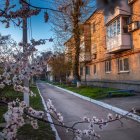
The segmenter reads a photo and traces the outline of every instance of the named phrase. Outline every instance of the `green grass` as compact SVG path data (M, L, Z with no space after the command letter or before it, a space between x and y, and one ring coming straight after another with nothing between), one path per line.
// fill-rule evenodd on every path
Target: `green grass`
M77 88L77 87L73 85L74 86L68 86L63 84L61 85L57 83L53 84L66 89L77 93L84 96L94 99L99 99L108 98L119 97L123 97L132 96L135 94L130 94L126 92L122 93L116 92L117 93L112 93L112 96L110 97L108 97L108 93L106 92L110 91L114 91L119 89L108 88L96 87L86 86L82 86L79 88Z
M3 89L1 89L0 94L0 99L2 97L6 97L8 101L11 101L16 99L17 98L22 99L23 98L23 94L18 92L14 91L12 87L7 87ZM0 105L0 123L4 122L4 118L1 116L7 111L7 107L2 105Z
M26 140L24 139L29 140L55 140L55 135L53 131L51 130L50 125L43 122L40 122L39 120L39 129L36 130L32 128L32 126L28 124L23 126L23 127L19 129L17 137L20 140ZM31 87L30 89L35 93L36 93L37 96L35 97L30 97L30 107L31 105L34 109L39 110L44 110L40 96L36 87ZM17 94L12 88L7 88L9 89L6 89L2 92L5 92L6 98L7 96L10 100L13 99L11 100L18 98L23 99L23 95L21 93ZM7 107L1 106L0 107L0 123L4 121L3 116L2 118L3 113L5 113L7 109Z

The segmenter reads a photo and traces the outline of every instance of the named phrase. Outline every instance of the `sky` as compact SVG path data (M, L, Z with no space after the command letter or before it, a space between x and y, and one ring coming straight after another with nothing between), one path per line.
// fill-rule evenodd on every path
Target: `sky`
M42 11L39 15L35 16L33 16L29 19L28 20L28 40L30 40L32 38L37 39L35 40L42 39L46 39L53 38L53 32L51 30L51 23L49 22L45 23L44 18L44 14L42 14L46 11ZM11 34L11 36L15 41L20 42L22 39L22 28L15 26L11 22L10 28L5 28L4 24L0 23L0 33L3 35ZM53 8L53 0L30 0L30 3L33 5L37 6ZM53 42L51 42L47 41L45 45L39 46L36 48L40 51L46 51L52 50L53 46ZM0 5L3 1L5 0L0 0ZM18 1L16 0L12 0L16 2ZM32 37L31 34L31 30L32 32Z
M40 14L36 16L32 16L31 18L28 18L28 41L32 39L32 38L36 40L43 39L47 39L54 38L53 32L51 30L51 24L49 20L47 23L45 23L44 18L44 12L46 12L44 9ZM22 28L15 26L11 22L10 28L5 28L5 27L0 21L0 33L3 35L11 34L11 37L17 42L23 41L22 40ZM45 7L55 9L53 5L54 5L54 0L27 0L30 4L36 6L41 7ZM45 45L40 46L36 47L38 50L39 51L48 51L53 50L54 43L52 42L47 41ZM10 0L10 1L18 6L19 0ZM1 7L5 0L0 0L0 5ZM51 12L49 9L47 12ZM32 36L31 34L32 32Z

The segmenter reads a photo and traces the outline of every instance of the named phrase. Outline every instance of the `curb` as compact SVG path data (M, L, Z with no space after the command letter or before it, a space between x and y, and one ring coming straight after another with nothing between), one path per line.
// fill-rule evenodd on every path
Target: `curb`
M56 136L56 140L61 140L61 138L60 138L56 129L54 125L54 124L51 124L51 127L54 132L55 132ZM37 88L40 96L42 100L42 103L46 111L47 111L47 107L44 99L42 96L38 87L38 86L37 84ZM52 119L49 113L47 113L48 121L52 122L53 123L53 120Z
M66 89L64 89L60 87L47 83L45 83L49 85L57 88L64 91L76 96L82 99L93 103L105 108L117 113L121 115L125 115L125 114L129 113L129 115L127 115L127 117L138 122L140 122L140 116L136 115L137 114L130 113L127 111L117 107L111 105L103 102L92 99L88 97L83 96L74 92L70 91Z

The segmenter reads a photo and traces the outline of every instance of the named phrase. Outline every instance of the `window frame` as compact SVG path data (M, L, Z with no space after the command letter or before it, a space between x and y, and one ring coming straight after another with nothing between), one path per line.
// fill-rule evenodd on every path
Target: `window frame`
M93 66L93 74L95 75L97 72L97 65L95 63Z
M83 76L83 67L80 67L80 76Z
M115 37L120 34L121 34L121 17L118 17L117 19L108 25L106 31L107 29L106 33L107 31L107 38L109 39Z
M118 61L118 70L120 73L123 72L129 72L130 71L129 58L127 57L123 58L119 58ZM125 61L126 59L128 61L125 62ZM124 68L127 67L127 69ZM127 63L127 65L125 64L126 63Z
M85 71L86 75L90 75L90 66L86 66L85 69L86 73Z
M130 17L126 16L125 16L123 17L122 18L122 33L124 34L128 34L128 25L130 22Z
M112 71L112 67L111 60L106 60L105 63L105 73L110 73Z

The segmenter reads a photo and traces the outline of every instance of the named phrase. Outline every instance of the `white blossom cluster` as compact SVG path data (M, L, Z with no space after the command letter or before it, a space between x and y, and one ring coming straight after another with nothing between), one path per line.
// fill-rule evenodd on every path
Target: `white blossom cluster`
M57 113L56 109L52 103L53 102L49 99L48 98L47 104L47 108L49 113L52 114L54 113L58 122L59 122L63 125L64 125L63 121L63 117L61 113Z
M23 52L21 52L21 51L14 54L11 60L12 61L4 61L3 64L3 72L0 76L0 89L7 87L5 86L13 85L15 91L18 91L24 93L24 92L29 93L30 96L35 96L35 94L27 87L23 86L23 83L26 78L29 81L33 75L39 74L43 71L42 66L42 61L40 64L40 60L36 59L31 63L28 60L28 59L35 50L36 52L35 46L43 43L45 42L40 41L36 43L35 39L33 43L24 44L20 43L20 45L25 47L26 45L26 50ZM16 139L17 130L27 122L30 122L34 129L36 129L38 128L37 119L33 119L36 118L43 118L44 114L44 112L42 111L37 111L30 107L26 107L28 106L23 102L24 101L20 102L17 100L10 103L8 103L8 110L3 116L5 119L6 123L6 127L4 129L3 128L2 135L4 139L11 140ZM27 110L27 114L26 118L24 118L25 114L24 110L26 109ZM26 120L28 119L29 121ZM1 132L0 134L1 136Z
M38 119L47 120L47 116L46 116L45 112L41 111L38 111L32 108L33 107L28 107L26 103L23 101L18 100L20 99L15 99L17 100L9 103L8 104L8 110L3 116L6 122L6 126L3 130L1 134L4 139L11 140L16 139L17 132L19 128L26 124L31 124L31 125L34 129L38 129ZM60 113L57 113L58 116L57 117L58 122L62 122L62 115L61 117ZM50 100L46 103L49 104L51 103L51 106L53 106L51 102L51 100Z
M6 123L6 127L4 128L2 132L3 138L8 140L12 140L16 138L17 131L20 127L24 125L25 123L23 116L23 111L26 106L27 105L23 102L19 102L18 100L16 101L15 101L8 103L8 111L3 115L5 119Z
M12 139L16 138L16 134L18 129L25 124L24 117L23 119L24 110L27 106L25 102L21 101L23 102L19 102L18 99L15 103L15 101L8 103L8 111L3 115L5 119L6 123L6 127L3 129L2 134L3 132L3 137L8 140L14 140Z
M94 116L91 118L85 116L82 120L84 122L79 122L79 123L77 122L74 124L72 128L73 128L75 137L76 140L81 140L85 137L87 137L89 139L100 139L100 135L97 134L94 129L95 129L95 126L97 126L101 129L106 126L107 126L108 123L111 122L118 120L122 119L121 118L121 116L117 114L115 115L114 115L110 113L109 113L106 118L107 119L99 119L95 116ZM78 125L80 123L86 123L88 124L88 128L83 130L78 129L74 129L74 126ZM71 129L68 129L68 133L69 131Z
M31 96L36 96L36 94L35 94L27 87L26 87L19 85L14 85L14 90L17 91L24 93L24 92L29 93L30 96L33 97Z
M21 0L20 0L20 4L24 6L23 7L17 8L18 5L14 4L11 3L10 0L5 0L5 4L3 6L0 11L0 16L1 20L0 21L7 26L4 27L8 28L10 25L10 21L13 21L13 19L17 19L17 22L14 21L14 23L18 26L20 26L22 22L21 23L21 18L25 18L30 17L34 15L38 15L40 13L40 9L30 9L28 5L26 4ZM3 7L3 11L2 9Z
M37 45L44 43L43 40L35 42L37 41L33 40L31 44L24 44L20 43L21 47L22 46L26 45L26 49L23 53L19 52L13 55L13 59L10 61L4 63L4 70L2 74L0 76L0 87L1 89L8 85L13 85L15 91L21 92L23 93L25 92L30 94L30 96L34 96L35 94L27 87L23 86L23 82L25 78L26 79L30 80L33 75L39 74L43 71L42 66L43 62L39 59L36 59L31 62L33 63L29 63L28 58L34 51L36 51L34 46ZM22 101L17 100L12 102L8 103L8 111L2 116L4 117L6 122L6 126L3 130L1 134L4 139L11 140L16 139L17 131L19 128L25 124L30 122L30 123L34 129L38 129L38 125L37 120L40 119L47 120L47 115L45 115L45 112L36 110L31 107L27 107L26 103ZM61 113L57 113L55 108L52 104L51 100L49 100L47 104L48 106L48 112L54 114L58 122L62 124L63 120ZM26 117L25 119L25 115L26 113Z
M28 43L26 46L26 50L23 52L19 52L13 55L13 59L11 61L7 62L4 63L4 71L2 75L0 75L0 88L4 88L6 84L7 85L20 85L22 84L24 79L26 79L30 80L33 75L40 74L43 70L42 65L42 61L40 64L40 60L35 59L32 63L29 63L28 61L28 57L30 57L33 52L36 51L35 46L36 45L37 45L42 44L42 40L39 44L39 42L36 44L37 43L32 44ZM23 45L25 44L21 44L19 45ZM34 42L36 42L35 40Z

